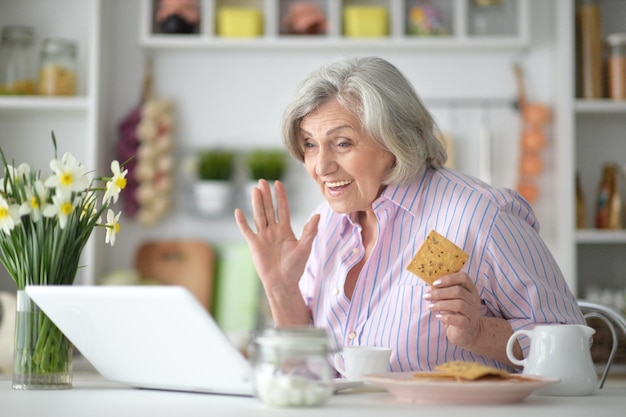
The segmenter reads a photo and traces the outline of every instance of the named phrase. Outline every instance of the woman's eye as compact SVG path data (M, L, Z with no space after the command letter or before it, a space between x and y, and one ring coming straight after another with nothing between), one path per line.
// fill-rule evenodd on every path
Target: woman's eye
M350 146L351 146L351 142L347 141L342 141L338 143L338 147L342 148L346 148Z
M304 148L313 148L315 145L312 143L307 141L305 142L304 143Z

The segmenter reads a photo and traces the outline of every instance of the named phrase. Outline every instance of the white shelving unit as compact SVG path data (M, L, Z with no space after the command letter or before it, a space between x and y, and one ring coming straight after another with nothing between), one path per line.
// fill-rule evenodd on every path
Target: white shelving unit
M59 142L59 152L70 151L84 164L100 172L107 172L115 135L113 112L110 106L118 97L110 97L116 86L128 84L126 79L114 78L114 66L109 60L121 43L128 42L157 54L163 52L161 64L169 75L169 80L160 79L162 92L174 87L163 84L173 80L170 64L181 55L201 56L205 49L212 49L224 59L240 62L244 57L268 50L275 58L308 49L325 55L345 51L388 51L397 56L413 57L416 50L436 54L443 53L452 55L466 51L479 51L482 56L515 54L529 45L529 0L501 0L511 20L502 33L483 35L474 32L470 19L474 12L473 0L431 0L441 11L449 35L438 37L416 37L406 34L406 16L411 7L421 4L421 0L314 0L326 10L330 25L328 33L322 36L297 36L280 34L279 24L282 14L293 0L228 0L228 4L247 4L262 8L265 18L263 35L257 38L239 39L224 39L215 34L216 5L227 4L226 0L200 0L202 20L199 33L192 35L168 35L157 32L152 17L159 0L140 0L136 6L125 1L81 0L1 0L0 5L0 24L21 23L36 27L36 50L44 38L57 35L78 41L79 94L75 97L61 98L0 96L0 144L10 158L31 163L45 170L52 155L50 131L54 130ZM77 283L93 283L114 269L125 267L135 239L182 233L192 236L199 234L202 227L210 229L212 234L220 236L230 233L231 225L219 220L191 219L183 213L177 213L173 220L161 229L143 230L131 224L130 233L112 249L105 247L103 233L97 229L83 254L85 268L81 269ZM374 4L388 6L390 19L390 35L383 38L347 38L342 35L341 10L346 4ZM198 131L207 127L196 119L199 111L186 102L180 104L182 127L190 145L196 145ZM138 22L138 38L118 37L116 25L124 25L125 37ZM176 83L176 94L185 94L196 89L183 81ZM217 100L227 92L224 86L207 83L220 91L210 91ZM251 77L243 81L246 88L256 87ZM131 10L133 16L126 21L122 12ZM237 111L252 111L243 104ZM244 86L234 85L237 95ZM126 57L140 52L133 49ZM137 85L129 83L128 88L133 89Z
M100 84L99 80L101 0L56 0L52 2L45 0L11 0L0 2L0 27L10 24L21 24L33 27L35 31L34 54L38 53L42 41L48 37L61 37L75 40L78 46L77 64L78 70L78 93L77 97L0 96L0 145L8 159L17 163L26 162L46 173L50 161L55 155L50 132L55 131L59 155L69 151L89 169L101 170L99 131ZM98 266L97 256L100 240L104 243L104 235L96 232L82 253L82 267L76 279L80 283L93 283ZM7 288L6 281L3 276L1 288ZM0 275L6 275L3 267Z
M559 176L558 183L563 185L558 199L560 212L558 229L560 244L566 252L563 258L568 261L562 267L578 296L583 297L593 288L606 288L623 289L626 285L626 230L594 230L595 201L603 163L614 162L623 167L626 163L626 143L623 132L626 127L626 101L615 101L608 99L587 100L576 97L576 50L575 19L576 3L569 0L559 0L557 11L558 20L557 37L557 52L560 56L557 61L558 105L557 129L559 133L559 147L558 154ZM626 31L626 23L623 18L626 13L626 2L615 0L598 0L601 9L603 37L610 33ZM579 172L586 203L588 228L577 230L575 224L575 174ZM625 197L626 176L622 176L621 196Z
M319 0L315 1L326 14L329 26L326 35L286 35L280 33L280 22L289 5L297 0L256 0L240 1L200 0L201 21L198 33L186 35L173 35L160 33L154 22L154 15L159 0L142 0L140 31L140 45L149 48L282 48L348 48L353 49L378 47L395 48L453 49L458 48L517 48L527 46L529 39L528 0L503 0L499 7L502 14L498 18L507 21L502 30L508 33L484 34L476 33L469 20L481 10L473 5L473 0L431 0L431 4L439 8L448 34L437 36L415 36L408 33L407 24L407 17L412 7L423 3L418 0ZM342 7L356 4L378 5L388 7L390 22L389 36L380 38L349 38L343 35L342 20ZM264 31L261 36L250 38L224 38L217 36L215 27L216 11L222 4L257 8L262 11L264 18Z

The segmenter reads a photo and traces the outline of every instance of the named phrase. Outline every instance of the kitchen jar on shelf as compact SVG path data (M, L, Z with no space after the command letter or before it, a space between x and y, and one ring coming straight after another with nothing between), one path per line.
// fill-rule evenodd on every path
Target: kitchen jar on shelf
M0 95L25 95L34 94L35 88L34 64L32 47L34 34L33 28L27 26L11 25L3 28L1 33L0 54Z
M614 100L626 100L626 33L615 33L607 36L607 43L610 49L607 68L608 70L608 77L609 97Z
M44 41L41 51L40 59L38 85L37 94L52 96L72 96L76 95L76 85L77 81L76 72L76 46L75 42L68 40L56 38L49 38Z
M318 406L324 404L332 394L333 371L329 361L329 342L325 329L309 327L287 327L267 329L259 333L254 339L251 351L251 359L253 366L253 383L256 396L263 402L269 405L279 407L297 407Z
M578 90L578 97L585 99L599 99L603 97L603 86L604 82L602 70L602 24L600 7L596 0L578 0L576 7L576 57L577 63L576 67Z

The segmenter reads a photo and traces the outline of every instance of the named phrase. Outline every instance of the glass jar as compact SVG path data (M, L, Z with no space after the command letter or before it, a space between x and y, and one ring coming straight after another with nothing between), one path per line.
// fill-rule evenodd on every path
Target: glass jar
M468 2L468 10L467 14L468 24L468 36L475 37L491 36L496 37L508 37L515 36L518 30L516 22L517 20L517 3L513 0L476 0Z
M610 49L607 68L608 70L608 75L609 97L615 100L622 100L626 99L626 33L615 33L607 36L607 43Z
M333 392L332 382L333 376L333 370L328 359L329 353L327 333L322 329L307 327L291 327L264 330L254 338L251 354L251 359L253 367L253 381L256 397L268 405L280 407L297 407L318 406L324 404Z
M35 90L35 82L32 45L34 34L33 28L26 26L11 25L3 28L1 33L0 54L0 94L13 95L27 95L34 94Z
M49 38L44 41L41 51L37 94L52 96L72 96L76 95L76 44L72 41L55 38Z

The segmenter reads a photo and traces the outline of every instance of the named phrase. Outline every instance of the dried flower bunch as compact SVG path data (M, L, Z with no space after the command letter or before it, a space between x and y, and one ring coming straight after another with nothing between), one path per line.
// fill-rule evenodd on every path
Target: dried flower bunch
M0 148L4 169L4 178L0 180L0 260L17 285L19 291L27 285L53 285L72 284L78 268L80 255L96 225L106 228L105 241L113 245L120 230L119 219L121 212L115 213L111 207L118 201L120 191L125 188L127 171L122 169L118 161L111 162L111 176L89 178L87 169L68 152L58 159L56 139L53 132L52 139L56 156L50 162L51 175L45 177L25 163L18 166L8 164L4 153ZM102 216L106 211L106 220L102 222Z

